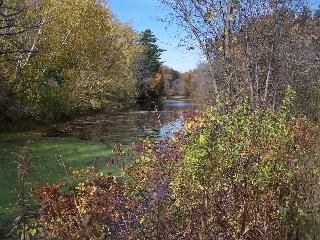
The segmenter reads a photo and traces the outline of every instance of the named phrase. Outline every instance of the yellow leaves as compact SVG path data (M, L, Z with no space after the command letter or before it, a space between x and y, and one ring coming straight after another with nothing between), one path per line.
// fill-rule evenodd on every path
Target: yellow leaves
M175 132L179 133L183 131L183 128L180 128Z
M236 36L234 38L233 36L232 43L238 43L238 39Z
M185 125L185 130L190 130L193 126L193 122L190 122Z
M141 162L147 163L151 161L151 158L150 157L142 156L140 158Z
M50 64L54 64L66 72L67 79L64 83L63 88L58 97L63 94L62 102L69 105L73 108L80 108L84 106L89 108L98 109L109 102L111 92L114 99L135 96L136 79L132 72L132 65L139 50L135 41L138 35L129 25L115 20L108 6L100 4L96 1L86 0L50 0L41 2L41 10L38 14L41 19L46 11L48 20L41 31L41 48L43 51L39 56L39 61L36 65L47 66L50 56L54 56L51 60ZM59 66L61 62L66 63L65 66Z
M89 174L90 173L91 173L94 168L95 167L88 167L87 169L73 170L72 172L75 178L84 177L88 176Z
M88 194L92 195L97 191L97 187L95 186L93 186L91 192Z
M142 224L145 220L145 218L143 216L140 220L140 224Z
M315 168L313 171L314 174L319 174L320 172L320 168Z
M156 73L155 77L154 78L156 83L160 82L162 79L162 75L160 73Z
M99 109L103 106L102 105L101 101L99 101L96 99L91 99L89 100L92 108L95 109Z
M72 172L75 179L78 179L82 177L87 177L92 174L93 174L98 177L104 177L104 173L102 172L95 172L95 167L88 167L87 169L73 170ZM83 186L83 183L81 186L79 185L80 187Z
M212 115L211 114L209 119L212 123L213 122L216 120L216 117Z
M138 35L129 24L115 20L109 6L102 4L98 1L86 0L42 0L33 5L34 1L28 3L21 16L21 24L28 27L34 24L37 28L21 33L24 49L36 51L38 54L20 54L21 56L10 55L13 59L17 57L22 58L18 69L15 65L17 61L5 61L1 64L0 68L6 70L19 69L23 72L18 74L11 73L3 87L14 86L14 92L24 92L18 96L20 100L42 107L44 111L64 111L63 116L78 110L98 109L109 103L111 98L115 102L119 99L133 99L136 95L137 79L132 70L140 48L136 41ZM0 44L7 48L15 47L10 45L12 41L8 41L1 39ZM49 82L59 83L54 91L52 86L48 85ZM51 67L59 74L50 74ZM44 85L49 86L48 90L41 90ZM26 86L31 86L29 90L24 90ZM56 100L60 104L55 104ZM62 107L57 109L57 105Z
M179 142L178 138L174 136L175 137L170 138L173 140L171 141L178 142Z
M206 141L206 140L205 136L201 134L199 137L199 141L200 145L203 145Z
M208 8L206 13L205 16L207 18L213 21L217 21L218 20L217 15L214 14L214 10L212 8Z
M195 129L203 129L205 126L207 120L208 119L201 116L197 117L194 120L187 122L185 126L184 125L184 130L187 132L191 132Z
M78 190L83 191L85 190L85 184L83 183L79 183L77 187L74 187Z
M152 147L153 144L151 140L149 139L147 139L143 141L145 144L146 148L148 148Z

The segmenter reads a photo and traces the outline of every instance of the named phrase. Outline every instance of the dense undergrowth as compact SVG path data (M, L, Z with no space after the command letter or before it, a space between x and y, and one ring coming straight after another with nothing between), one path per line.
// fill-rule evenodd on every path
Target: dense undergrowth
M105 176L94 167L73 171L74 177L83 180L71 191L65 191L63 187L69 183L50 183L46 186L35 185L33 189L35 198L40 198L39 209L36 217L31 220L24 211L18 233L25 238L34 234L34 238L63 239L319 239L319 205L319 142L318 127L305 117L291 114L289 110L290 96L287 96L279 109L252 109L245 102L226 114L212 107L201 113L186 111L181 119L183 126L171 137L156 141L148 139L137 144L130 154L134 153L138 156L132 164L126 168L121 176ZM114 149L121 157L129 155L120 146ZM117 159L110 159L110 163L116 163Z

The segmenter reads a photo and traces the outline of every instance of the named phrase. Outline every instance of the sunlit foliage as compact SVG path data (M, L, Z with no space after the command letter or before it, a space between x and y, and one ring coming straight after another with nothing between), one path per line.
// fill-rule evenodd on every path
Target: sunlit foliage
M145 214L143 219L145 228L141 231L142 237L151 236L155 239L263 239L305 239L317 235L317 208L316 204L319 194L317 183L319 166L318 161L318 129L305 118L290 116L287 110L289 99L289 94L281 109L253 110L246 104L242 104L228 114L220 114L214 107L194 117L192 112L184 115L184 126L167 142L156 143L148 140L139 145L141 156L125 174L127 178L127 191L139 200L139 210Z
M137 86L139 93L138 98L143 99L161 96L163 93L163 82L160 85L159 78L163 78L159 75L160 71L160 64L161 66L160 58L161 54L164 50L160 48L156 43L158 40L155 36L150 29L147 29L140 34L139 42L142 48L141 52L137 54L136 58L135 69L135 73L138 79Z
M3 71L1 85L1 101L4 109L13 106L19 106L29 104L39 111L59 117L112 105L125 101L132 101L137 95L137 81L134 70L134 66L137 54L142 51L142 47L137 42L139 35L126 23L122 23L116 19L108 6L97 1L86 0L82 1L63 1L59 0L39 1L27 1L19 6L8 0L3 2L1 10L12 18L12 26L7 26L6 15L1 15L4 19L2 28L6 33L3 38L5 45L1 45L5 52L0 55L1 59L0 64ZM12 49L9 43L16 48ZM12 11L11 5L15 6Z
M215 239L252 239L315 239L319 234L319 185L319 129L305 117L290 113L291 103L295 93L290 86L280 108L254 109L245 101L234 109L225 113L212 106L202 113L186 110L180 119L182 127L166 138L159 140L149 139L136 143L132 153L126 155L122 146L115 146L114 151L119 152L118 157L132 156L136 159L125 168L121 177L106 176L93 167L83 170L74 169L73 174L79 181L79 185L74 186L61 182L33 187L36 196L40 199L38 217L32 224L32 234L56 237L62 239ZM115 164L118 160L111 158L109 165Z
M133 212L135 206L134 202L130 202L123 194L123 188L121 184L117 182L116 178L104 176L105 175L92 167L85 170L73 171L74 177L86 180L78 184L71 193L67 193L61 189L67 183L60 182L55 184L49 183L46 187L36 186L35 191L37 196L41 200L40 217L38 221L38 225L43 235L58 237L60 239L101 239L129 239L132 227L135 220L135 216Z

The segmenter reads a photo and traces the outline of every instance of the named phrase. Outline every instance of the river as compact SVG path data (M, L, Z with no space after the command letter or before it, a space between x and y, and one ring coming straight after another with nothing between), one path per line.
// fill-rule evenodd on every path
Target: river
M109 166L110 158L116 154L112 152L113 147L120 144L126 149L131 149L132 142L144 140L146 137L155 138L160 138L181 126L180 122L171 120L171 115L174 111L179 114L186 108L193 109L199 109L198 105L194 104L192 100L175 97L167 99L160 99L152 103L136 105L113 111L103 111L97 114L79 118L71 121L53 125L47 128L22 133L0 134L0 144L1 148L0 157L0 166L1 172L0 179L2 186L0 189L0 239L4 231L2 228L8 228L6 222L11 220L18 216L19 208L15 204L21 191L18 175L18 170L16 162L22 161L18 156L29 140L32 158L28 182L36 182L44 185L48 180L55 182L60 180L69 182L74 169L86 168L96 163L98 164L99 170L109 174L119 175L122 170L120 164L116 166ZM31 189L30 183L27 190Z

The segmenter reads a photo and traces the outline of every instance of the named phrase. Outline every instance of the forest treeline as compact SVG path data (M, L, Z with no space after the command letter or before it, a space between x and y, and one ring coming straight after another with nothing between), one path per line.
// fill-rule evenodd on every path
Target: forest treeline
M92 110L132 103L138 99L156 97L162 93L163 85L161 75L159 71L161 50L156 43L157 39L149 28L141 33L135 32L129 23L124 23L118 20L110 9L107 2L87 0L66 1L56 0L43 1L27 0L0 0L0 79L0 113L2 121L6 124L17 121L22 116L62 119Z
M147 98L165 95L182 95L195 97L204 103L235 105L247 97L251 99L251 104L257 107L278 104L283 96L287 85L293 86L297 92L296 106L301 110L307 110L311 113L317 112L319 101L319 11L312 12L308 6L299 1L228 1L224 2L206 1L159 1L175 10L175 14L169 15L180 27L183 43L189 45L189 51L200 49L206 61L198 64L197 69L184 73L180 73L160 63L160 55L164 50L156 46L157 39L149 29L141 33L134 31L130 24L119 21L110 9L107 2L95 1L62 1L2 0L0 4L1 35L0 56L1 86L0 105L1 123L14 122L24 115L46 117L58 119L65 118L96 109L117 106Z

